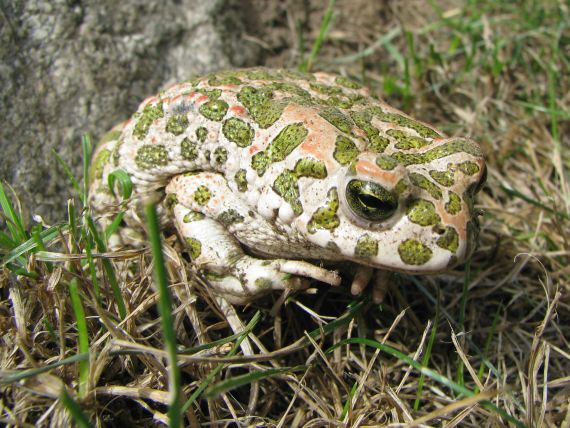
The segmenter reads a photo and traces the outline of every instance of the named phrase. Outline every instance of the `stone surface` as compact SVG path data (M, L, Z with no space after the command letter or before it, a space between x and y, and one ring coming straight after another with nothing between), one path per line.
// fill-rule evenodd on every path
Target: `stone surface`
M51 222L65 218L66 201L71 195L71 186L52 151L57 152L80 178L82 161L81 136L86 133L92 135L94 141L117 122L127 118L145 96L156 92L170 83L212 70L231 67L254 65L260 62L261 45L255 42L257 21L248 1L228 0L180 0L171 2L126 0L51 1L13 0L0 4L0 111L2 122L0 129L0 178L14 186L28 215L38 213Z

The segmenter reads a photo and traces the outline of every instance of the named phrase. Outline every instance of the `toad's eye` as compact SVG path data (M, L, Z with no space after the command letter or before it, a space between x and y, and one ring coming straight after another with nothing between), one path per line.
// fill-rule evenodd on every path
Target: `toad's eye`
M387 219L393 215L398 207L398 199L396 195L385 188L376 183L362 180L354 179L347 184L346 191L346 200L348 205L355 215L371 221L382 221Z

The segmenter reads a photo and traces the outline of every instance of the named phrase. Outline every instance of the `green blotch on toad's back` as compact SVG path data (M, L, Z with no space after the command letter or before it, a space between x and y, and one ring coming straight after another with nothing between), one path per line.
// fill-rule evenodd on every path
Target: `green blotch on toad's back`
M165 130L170 133L174 135L180 135L189 127L189 122L188 118L186 114L173 115L175 116L170 117L166 124Z
M275 79L275 73L271 72L270 70L262 69L254 69L252 70L248 70L244 73L248 79L255 80L271 80Z
M243 83L237 76L236 73L230 72L226 72L215 75L208 80L208 84L211 86L236 85L239 85Z
M271 90L255 88L250 86L246 86L241 89L237 96L238 99L248 111L254 121L263 129L267 128L277 121L281 115L286 105L286 103L278 101L273 101L273 93Z
M344 109L348 109L352 107L354 102L350 99L346 97L334 95L330 97L325 100L327 105Z
M141 169L150 169L156 167L163 166L167 165L169 161L168 154L167 150L165 146L160 144L154 145L148 144L142 146L139 148L135 157L135 162L137 166Z
M465 161L457 165L458 169L462 172L467 175L473 175L479 172L480 171L480 167L475 163L469 161Z
M342 135L338 135L336 139L335 144L335 149L333 153L334 159L342 165L346 165L356 158L359 153L359 151L355 143L350 139Z
M448 187L453 185L455 181L454 178L453 170L449 169L445 171L430 170L429 173L432 178L439 184L443 186Z
M397 113L384 112L380 107L374 107L370 109L372 110L374 115L382 121L395 124L404 127L415 130L421 137L428 138L439 138L442 136L440 134L431 128L415 120L401 114Z
M187 237L185 240L192 260L195 260L201 255L202 245L200 241L196 239L191 237Z
M326 165L321 161L310 158L303 158L298 160L294 168L294 173L299 177L311 177L321 179L325 178L327 175Z
M377 256L378 252L379 244L378 246L378 241L367 234L365 234L359 238L356 244L355 249L355 255L358 257L365 257L365 258Z
M183 159L190 161L194 161L198 156L198 152L197 143L192 141L187 138L184 138L181 142L181 155Z
M101 179L103 175L104 166L108 163L111 156L111 151L107 149L102 149L97 155L93 161L91 167L89 177L89 182L93 184L93 181L97 179Z
M205 117L210 120L220 122L226 114L229 107L225 101L221 100L213 100L207 102L199 107L199 112Z
M353 121L349 117L343 113L338 109L334 107L328 107L320 111L318 114L341 131L345 133L350 134L354 125Z
M244 217L240 214L234 209L229 209L224 211L217 217L217 221L218 221L226 228L232 225L237 223L241 223L244 221Z
M204 127L198 127L196 130L196 138L197 138L199 142L204 142L206 139L208 134L208 130Z
M369 142L368 149L376 153L382 153L390 143L389 139L379 134L379 130L371 123L373 116L369 109L361 109L363 110L351 111L350 115L356 126L364 132Z
M300 196L298 186L298 176L292 171L286 170L278 176L273 184L273 190L287 202L291 205L293 212L297 215L302 214L303 210L300 200Z
M174 193L168 193L164 199L164 205L167 209L171 210L179 203L178 196Z
M294 124L290 124L283 128L279 134L274 138L264 151L261 151L257 153L252 157L251 166L260 176L263 175L270 164L276 162L284 160L297 146L301 144L309 132L302 123L296 123Z
M442 192L440 188L429 180L423 175L418 173L410 173L409 176L412 183L416 186L427 191L433 198L438 199L442 199Z
M193 197L195 201L198 205L206 205L209 201L211 197L211 193L208 187L201 185L196 190L193 195Z
M440 216L436 212L434 204L431 202L426 200L420 199L412 202L409 206L407 210L407 215L411 222L424 226L437 225L441 220Z
M307 226L308 233L315 233L317 229L325 229L330 230L334 229L340 225L340 220L337 214L339 203L338 195L336 187L332 187L327 194L327 200L324 206L317 209L311 218Z
M224 135L228 140L237 144L238 146L243 148L251 145L255 134L253 128L249 124L238 118L233 117L226 120L223 124L222 131Z
M468 140L457 139L433 148L426 152L422 153L410 153L396 152L391 155L403 165L407 167L407 166L419 164L427 164L435 160L457 153L466 153L478 157L482 157L481 149L474 143Z
M205 218L205 216L203 213L196 211L189 211L183 218L183 223L188 223L201 220Z
M355 81L350 79L343 76L337 76L335 79L335 83L336 83L347 88L354 89L359 89L363 86L362 85Z
M336 86L332 86L327 84L314 82L310 82L310 88L317 92L318 92L325 95L342 95L343 91L340 87Z
M220 146L215 149L213 154L215 162L220 165L224 164L227 160L228 156L228 152L226 148Z
M159 102L154 105L150 103L145 106L140 114L133 130L133 134L136 138L140 140L144 139L148 133L150 127L154 121L164 116L163 107L163 102Z
M326 166L324 162L309 158L303 158L298 160L293 170L286 170L277 177L273 185L273 190L290 204L295 214L299 215L304 211L300 200L300 194L298 184L299 177L308 177L322 179L327 176Z
M445 208L448 213L452 215L456 215L457 214L461 211L462 207L461 203L461 199L457 194L453 192L449 192L449 201L446 203Z
M444 233L437 241L437 245L442 248L449 250L450 252L455 253L459 246L459 237L457 232L452 226L447 226Z
M219 99L222 93L222 89L209 89L201 88L197 90L197 92L207 96L209 99L211 101Z
M383 170L390 171L394 169L398 166L398 163L393 157L385 155L380 154L376 158L375 162L378 167Z
M401 259L405 264L412 265L421 265L427 263L431 258L433 253L430 248L419 241L415 239L407 239L399 245L398 250Z
M243 192L247 191L248 187L247 179L246 176L247 172L245 169L241 169L236 172L236 173L234 177L237 187L238 191Z
M432 143L424 138L418 137L402 131L394 129L387 130L388 135L396 139L397 141L395 148L402 150L418 149L428 145Z

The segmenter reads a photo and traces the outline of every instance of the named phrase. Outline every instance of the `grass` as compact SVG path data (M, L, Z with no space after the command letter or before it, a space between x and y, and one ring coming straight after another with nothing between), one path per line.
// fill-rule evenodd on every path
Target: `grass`
M489 179L477 202L485 212L479 246L469 265L433 278L399 275L381 306L351 297L346 290L318 286L318 292L289 296L283 303L277 294L244 307L223 306L210 293L184 257L175 236L158 232L151 208L146 211L151 231L149 248L108 253L106 240L120 224L121 216L112 220L106 231L98 231L85 206L87 187L70 173L70 192L77 196L68 204L68 220L55 225L27 224L14 192L0 183L0 205L5 226L0 233L1 265L0 422L15 426L76 425L198 426L209 423L272 426L374 426L387 424L469 426L565 426L570 419L569 400L570 252L570 188L568 180L570 120L570 11L561 2L443 1L418 2L418 6L376 10L375 2L364 3L357 16L344 2L322 5L320 25L291 37L303 41L299 64L302 69L327 69L358 78L392 104L454 135L472 135L487 152ZM119 172L109 185L129 199L130 183ZM84 159L89 159L91 144L83 141ZM313 47L304 52L305 40Z

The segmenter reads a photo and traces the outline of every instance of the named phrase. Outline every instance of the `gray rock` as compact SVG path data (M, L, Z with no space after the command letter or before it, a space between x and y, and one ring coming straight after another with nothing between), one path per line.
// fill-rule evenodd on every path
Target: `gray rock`
M49 221L65 219L66 199L72 196L72 186L54 156L54 150L64 159L78 178L82 175L81 135L87 133L95 140L116 123L127 118L136 108L141 100L171 83L208 71L235 66L253 65L259 62L260 47L241 35L255 33L251 18L243 16L251 13L247 2L227 0L180 0L171 2L130 0L53 0L12 0L0 2L0 115L2 122L0 129L0 178L14 186L28 215L38 213Z

